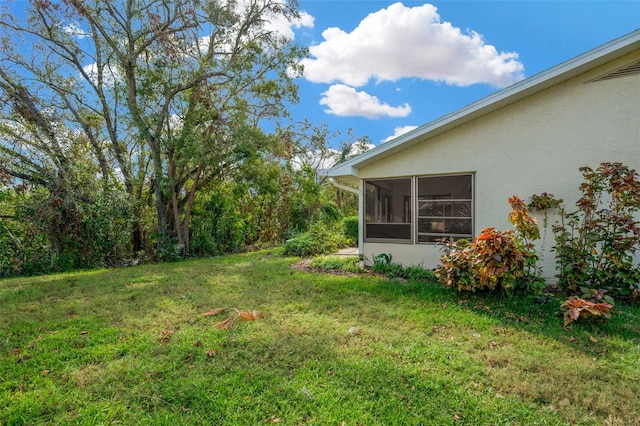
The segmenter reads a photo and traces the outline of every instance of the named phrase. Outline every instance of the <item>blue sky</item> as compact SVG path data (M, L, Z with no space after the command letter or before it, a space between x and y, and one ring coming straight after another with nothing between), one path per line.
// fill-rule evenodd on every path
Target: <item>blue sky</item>
M522 79L533 75L607 42L640 28L640 0L612 1L543 1L505 0L500 1L466 0L433 1L299 0L301 18L297 23L272 22L273 26L298 43L310 49L309 57L304 60L305 75L298 79L300 103L290 109L294 121L306 119L317 125L326 124L331 131L340 131L344 137L333 142L334 147L345 138L349 128L357 138L368 136L374 145L461 108ZM18 13L29 5L26 0L0 1L0 5L11 5ZM239 8L249 0L237 0Z
M310 48L310 56L305 62L305 76L299 79L300 104L291 109L295 120L307 119L317 124L326 123L333 132L352 129L356 137L368 136L375 146L407 129L427 123L518 81L547 69L640 27L640 1L436 1L428 3L423 1L300 0L300 8L304 13L302 24L295 31L295 40Z

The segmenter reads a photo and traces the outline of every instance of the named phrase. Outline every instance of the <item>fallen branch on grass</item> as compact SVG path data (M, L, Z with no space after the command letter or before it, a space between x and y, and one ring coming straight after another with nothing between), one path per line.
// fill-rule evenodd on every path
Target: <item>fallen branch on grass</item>
M255 310L251 311L245 311L239 310L235 308L215 308L202 313L201 316L215 316L225 312L231 312L231 315L229 317L222 321L215 323L214 326L219 329L229 329L230 339L233 332L233 328L237 320L239 319L243 321L251 321L255 320L259 318L259 312Z

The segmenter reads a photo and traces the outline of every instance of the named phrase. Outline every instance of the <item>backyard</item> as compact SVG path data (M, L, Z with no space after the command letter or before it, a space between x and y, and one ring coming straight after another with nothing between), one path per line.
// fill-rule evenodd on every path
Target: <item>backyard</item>
M635 425L640 408L640 308L618 303L609 322L578 322L566 328L559 313L560 301L547 297L505 297L498 295L461 294L434 283L391 279L370 274L331 274L294 267L300 259L281 256L278 250L136 267L0 280L0 424L161 424L400 425L425 424L560 425L564 424ZM261 315L253 321L237 321L231 329L216 329L215 324L238 314L233 308ZM216 315L202 315L216 308L230 308Z

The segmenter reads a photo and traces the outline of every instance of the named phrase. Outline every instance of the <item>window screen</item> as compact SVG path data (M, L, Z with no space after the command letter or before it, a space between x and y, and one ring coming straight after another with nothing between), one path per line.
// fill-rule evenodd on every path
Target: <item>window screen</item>
M449 176L421 177L417 179L417 191L418 197L417 202L418 219L417 242L435 242L443 238L451 237L455 239L472 238L473 222L472 175L456 175Z
M411 192L411 178L404 178L400 179L372 180L365 182L365 240L396 240L411 241L412 205Z

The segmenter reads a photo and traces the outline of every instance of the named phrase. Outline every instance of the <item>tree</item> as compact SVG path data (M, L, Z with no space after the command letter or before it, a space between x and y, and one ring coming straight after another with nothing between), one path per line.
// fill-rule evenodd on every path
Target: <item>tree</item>
M282 0L209 1L177 0L61 1L33 0L25 22L10 13L4 13L2 19L2 50L0 61L3 99L13 102L12 117L23 125L34 122L39 125L38 113L45 111L85 142L105 186L114 177L118 178L135 208L132 224L132 241L134 252L143 248L141 219L146 206L153 203L157 253L161 255L173 246L179 246L184 254L189 253L189 229L195 197L233 166L236 135L269 119L276 119L285 114L284 103L297 101L297 89L292 80L300 73L298 61L306 52L270 25L274 21L294 22L298 17L295 3ZM3 150L3 155L16 162L32 160L20 157L20 152ZM27 40L33 44L32 51L24 52L16 47ZM58 137L47 137L47 149L51 149ZM23 178L11 168L6 171L18 180ZM40 126L38 136L46 135L47 126ZM29 146L33 139L21 141ZM54 151L48 157L57 158Z
M85 142L81 137L66 127L63 116L56 114L50 103L43 102L24 85L3 69L0 69L0 90L2 94L3 116L0 126L3 141L0 145L0 173L5 177L6 185L16 181L19 194L30 188L40 188L46 191L31 191L32 201L23 214L48 235L50 265L55 264L59 255L63 252L65 241L78 240L82 231L81 203L89 202L93 188L93 174L98 173ZM14 249L22 249L18 238L10 238ZM10 227L2 225L8 237L12 235ZM14 214L4 219L25 219ZM24 208L30 203L20 202Z
M353 157L368 150L372 146L367 136L356 138L350 128L345 135L338 131L332 132L326 124L317 125L306 120L279 130L278 136L286 146L286 157L293 173L298 174L298 180L302 186L303 190L316 205L307 204L307 208L313 210L318 208L322 202L319 192L323 190L333 193L335 198L335 202L339 210L344 212L344 191L330 184L324 171ZM357 201L351 195L353 208L357 210ZM311 213L307 211L304 216L311 217ZM331 146L337 143L337 149Z

